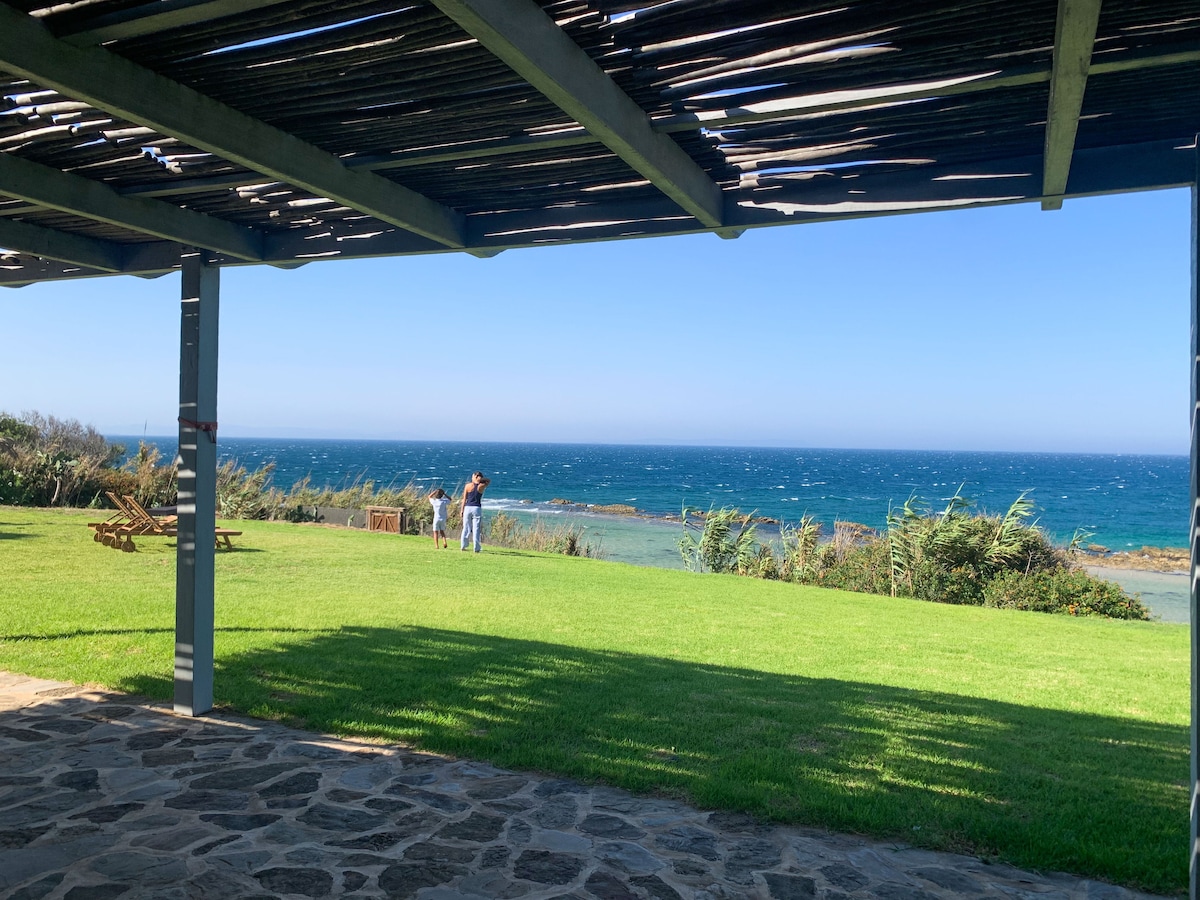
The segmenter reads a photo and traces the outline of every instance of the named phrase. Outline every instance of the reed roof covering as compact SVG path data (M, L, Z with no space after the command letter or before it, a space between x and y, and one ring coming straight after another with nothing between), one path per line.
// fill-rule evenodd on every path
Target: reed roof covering
M488 256L512 247L705 231L734 238L746 228L961 206L1036 201L1050 209L1075 196L1185 185L1196 179L1195 135L1200 129L1200 9L1194 0L657 0L76 0L62 3L0 2L0 248L0 284L123 273L154 275L178 268L181 252L198 250L216 264L296 265L319 259L452 252Z

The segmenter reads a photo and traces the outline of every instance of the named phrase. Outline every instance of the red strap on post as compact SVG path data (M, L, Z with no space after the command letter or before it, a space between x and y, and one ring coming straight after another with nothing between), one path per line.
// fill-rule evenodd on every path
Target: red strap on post
M179 417L178 422L184 425L206 433L207 433L212 443L216 443L217 422L203 422L190 420L183 417Z

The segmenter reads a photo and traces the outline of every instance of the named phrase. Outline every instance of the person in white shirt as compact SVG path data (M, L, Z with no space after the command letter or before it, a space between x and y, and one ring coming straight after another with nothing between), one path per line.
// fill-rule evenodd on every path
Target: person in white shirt
M448 546L446 531L450 498L443 489L439 488L431 493L428 498L433 510L433 517L432 530L436 548L440 539L443 550Z

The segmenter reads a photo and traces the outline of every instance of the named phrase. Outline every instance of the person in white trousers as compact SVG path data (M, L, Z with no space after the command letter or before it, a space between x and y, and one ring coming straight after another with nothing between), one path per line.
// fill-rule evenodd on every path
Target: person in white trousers
M473 540L473 546L475 554L481 552L481 526L482 522L481 503L484 491L491 481L478 471L473 473L471 481L464 489L462 500L462 531L460 541L460 551L467 550L469 542Z

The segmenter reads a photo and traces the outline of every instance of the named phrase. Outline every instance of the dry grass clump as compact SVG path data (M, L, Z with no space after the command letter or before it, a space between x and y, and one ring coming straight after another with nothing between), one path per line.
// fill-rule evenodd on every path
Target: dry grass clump
M522 525L515 517L503 512L499 512L489 518L485 524L486 538L489 542L503 547L561 554L569 556L600 558L602 554L599 542L594 544L585 539L585 531L582 527L572 524L550 527L541 519L528 526Z

